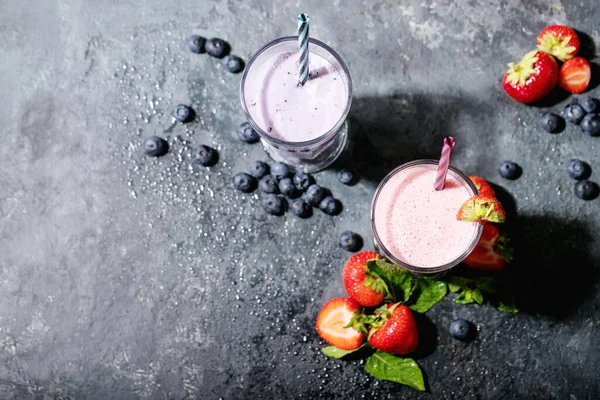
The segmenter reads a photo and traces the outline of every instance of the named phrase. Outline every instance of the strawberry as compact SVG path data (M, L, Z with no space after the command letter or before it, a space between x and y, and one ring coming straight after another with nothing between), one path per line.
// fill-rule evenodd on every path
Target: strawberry
M354 300L347 298L334 298L326 303L319 312L316 322L316 330L319 336L328 343L341 349L348 350L353 350L360 347L365 337L366 327L360 321L360 305Z
M386 284L380 277L368 270L367 265L368 260L380 258L378 254L372 251L363 251L356 254L349 259L344 266L342 272L342 278L344 286L349 297L365 307L371 307L379 305L383 301L386 291Z
M495 222L500 223L505 222L505 212L500 202L494 197L480 194L469 199L463 203L457 215L457 219L466 222Z
M387 353L396 354L407 354L413 352L417 347L419 340L418 332L416 322L410 309L406 306L399 303L389 303L381 307L375 314L376 317L371 326L368 337L368 342L375 348Z
M534 50L526 54L518 64L508 63L509 69L504 76L503 81L503 87L505 91L510 97L519 102L526 103L534 102L543 98L553 89L556 84L558 77L558 66L553 57L541 51Z
M512 262L512 249L509 245L509 240L505 235L501 234L499 229L494 225L490 224L486 224L483 228L482 234L476 247L463 262L471 268L493 271L498 271L502 269L506 263Z
M469 176L469 179L474 183L478 190L478 194L483 195L492 196L490 197L495 197L495 193L493 189L487 181L480 177L476 176Z
M580 41L575 31L571 27L560 25L551 25L543 29L538 36L537 41L537 48L542 51L552 55L561 61L564 61L573 58L577 53L580 47Z
M566 61L561 67L559 71L558 83L561 88L571 93L583 93L587 88L591 78L591 69L588 61L580 57L576 57Z

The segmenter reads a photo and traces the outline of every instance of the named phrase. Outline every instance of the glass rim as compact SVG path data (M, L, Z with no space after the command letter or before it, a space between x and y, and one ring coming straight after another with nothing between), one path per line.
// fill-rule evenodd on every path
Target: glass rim
M271 136L260 127L253 119L246 105L244 88L248 73L254 63L265 51L274 46L284 42L294 41L298 40L297 36L285 36L276 39L266 44L254 54L244 69L240 85L240 98L242 107L247 120L259 135L269 141L278 145L294 148L304 147L322 143L339 131L346 119L350 110L352 102L352 79L348 67L339 54L329 46L322 42L313 38L309 38L309 42L314 45L319 46L332 55L340 65L347 78L348 85L347 104L338 122L328 131L316 138L307 141L297 142L290 142Z
M387 174L379 184L375 192L371 205L371 227L374 235L375 241L380 253L394 263L408 270L423 274L434 274L446 271L454 267L464 260L473 250L479 241L483 228L483 224L477 224L475 231L470 244L460 256L451 262L435 267L421 267L415 266L400 260L393 255L385 246L379 237L375 224L375 206L380 193L385 184L394 176L398 173L408 168L419 165L437 165L440 160L428 159L419 159L402 164ZM459 169L449 165L450 170L466 182L468 187L472 190L473 195L478 195L478 190L474 183Z

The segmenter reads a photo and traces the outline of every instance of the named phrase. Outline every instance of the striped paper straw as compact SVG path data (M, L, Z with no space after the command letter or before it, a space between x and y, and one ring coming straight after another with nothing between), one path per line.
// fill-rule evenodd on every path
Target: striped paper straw
M299 84L303 86L309 78L309 19L308 15L303 13L298 16L298 34L299 56Z
M448 136L444 138L444 144L442 150L441 155L438 166L436 178L435 182L434 187L436 191L442 190L444 189L447 172L449 168L451 157L452 151L455 146L455 142L452 136Z

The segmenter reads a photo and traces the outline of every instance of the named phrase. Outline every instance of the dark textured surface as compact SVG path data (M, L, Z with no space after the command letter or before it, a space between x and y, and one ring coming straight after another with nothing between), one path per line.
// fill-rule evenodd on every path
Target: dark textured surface
M590 399L600 397L598 326L600 239L600 201L584 202L576 198L564 168L567 160L578 157L592 164L592 180L600 180L599 138L588 137L570 124L561 134L549 135L538 127L539 108L515 104L502 93L499 82L506 65L533 47L538 31L550 22L567 23L588 34L587 44L600 41L598 5L594 0L552 2L506 0L476 1L314 1L280 4L263 1L126 1L51 0L34 2L0 1L0 85L2 89L0 167L0 399L120 399L389 398ZM312 326L323 302L344 294L339 274L347 254L336 246L340 232L351 228L371 241L368 212L375 186L388 170L409 159L437 156L443 135L452 133L458 142L453 164L502 185L515 201L519 216L514 225L520 250L519 275L513 282L524 312L512 317L489 306L461 306L446 298L420 321L423 333L434 338L427 356L417 359L427 378L429 394L370 378L359 361L328 360L318 351L322 344ZM258 196L235 193L230 179L254 158L267 159L259 146L243 144L235 136L243 115L238 98L239 76L224 72L216 59L188 52L184 41L192 33L221 37L231 42L233 53L246 59L269 39L293 33L298 12L311 15L311 34L337 49L349 65L355 85L352 125L356 164L362 180L353 188L339 184L332 169L316 176L344 202L344 212L336 218L317 212L310 220L268 216L260 209ZM448 337L449 322L458 316L473 321L480 330L474 343L462 344ZM220 150L220 163L209 169L190 165L191 150L202 143ZM142 139L155 134L167 137L171 151L158 161L142 155ZM506 158L521 164L525 173L517 182L502 181L495 169ZM189 125L173 124L170 109L178 103L192 103L197 119ZM558 112L569 99L549 109Z

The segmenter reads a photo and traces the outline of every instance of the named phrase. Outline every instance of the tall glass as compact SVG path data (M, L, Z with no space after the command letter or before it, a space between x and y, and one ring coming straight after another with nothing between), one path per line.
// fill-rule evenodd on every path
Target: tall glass
M266 152L276 161L282 161L301 171L312 172L321 170L332 164L343 151L347 143L348 129L346 119L352 103L352 84L350 74L346 65L340 56L330 47L315 39L310 38L309 51L309 64L310 78L304 86L298 85L298 49L297 36L279 38L267 44L256 53L247 64L242 77L240 94L242 107L249 122L260 136Z
M424 159L406 163L391 171L382 181L377 188L372 202L371 215L371 223L376 246L381 254L396 264L414 272L422 274L434 274L443 272L457 265L471 253L480 239L482 228L480 223L470 223L457 220L457 213L463 202L479 193L471 180L457 168L450 166L447 176L445 189L435 192L434 185L438 161Z

